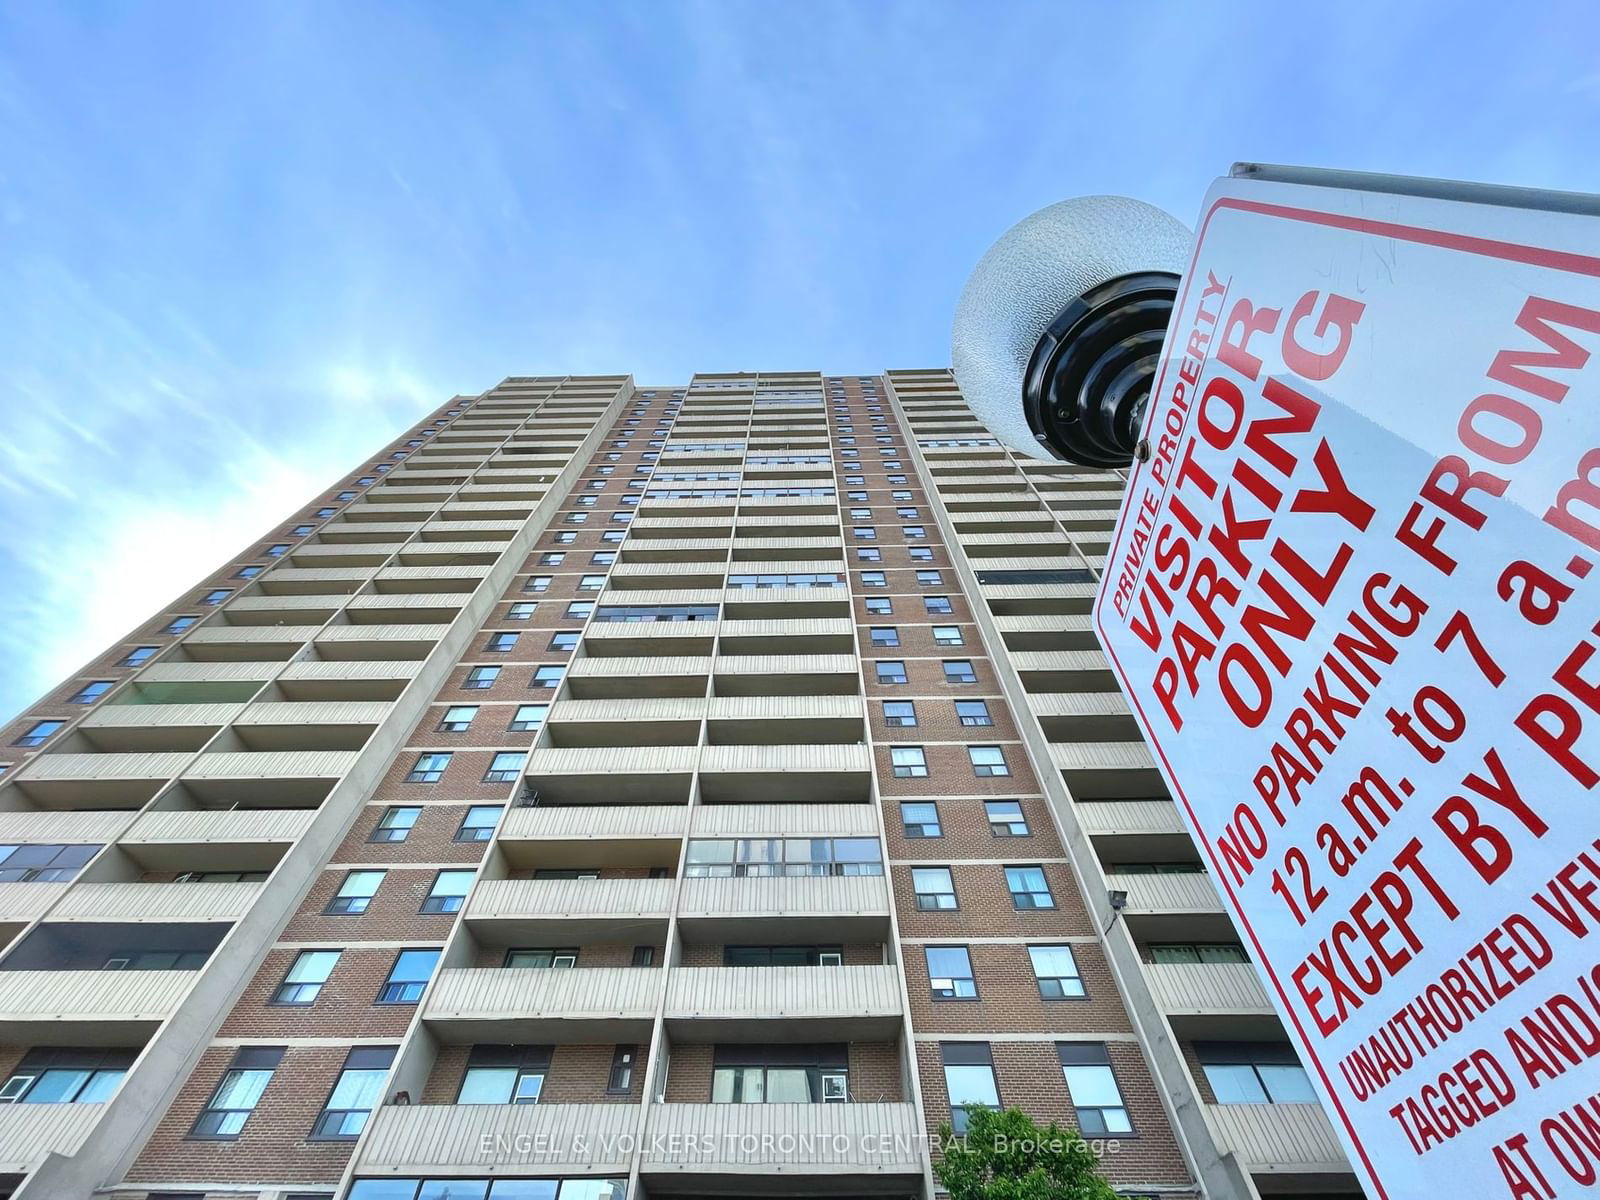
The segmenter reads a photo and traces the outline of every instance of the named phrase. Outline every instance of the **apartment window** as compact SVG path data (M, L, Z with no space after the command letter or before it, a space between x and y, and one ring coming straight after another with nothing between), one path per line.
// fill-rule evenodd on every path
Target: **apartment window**
M842 946L792 945L762 946L738 945L724 945L723 965L729 967L801 966L840 966L843 962Z
M895 501L909 501L912 497L912 493L908 490L896 490L891 493L891 499ZM914 518L918 515L917 509L909 509L899 510L901 514Z
M1242 945L1235 943L1152 943L1146 948L1151 963L1245 963L1250 961Z
M1083 1135L1091 1137L1132 1133L1133 1128L1110 1063L1106 1045L1094 1043L1058 1043L1058 1052L1068 1090L1076 1111L1078 1126Z
M340 887L325 910L327 915L358 915L367 911L371 900L377 892L384 878L385 872L381 870L353 870L346 873Z
M966 1133L969 1112L974 1109L999 1109L1000 1101L990 1047L985 1043L942 1043L940 1048L947 1093L950 1101L952 1131L957 1134Z
M588 521L589 516L588 512L574 511L566 513L564 519L566 524L582 524ZM569 545L575 538L568 540Z
M932 802L901 802L900 811L904 836L909 839L937 838L942 836L942 831L937 804Z
M630 1093L637 1053L637 1045L618 1045L615 1049L607 1081L607 1093L612 1094L625 1094Z
M935 596L931 595L923 597L924 606L927 613L932 615L949 614L953 613L953 606L948 596Z
M852 520L871 520L871 508L853 508L849 510L849 515Z
M920 516L919 510L914 507L898 507L896 510L896 515L898 519L916 521ZM895 493L898 498L903 493Z
M858 560L868 562L881 562L881 550L877 547L857 547L856 554Z
M268 1084L284 1052L284 1048L252 1046L239 1048L211 1098L200 1114L190 1134L194 1138L212 1138L231 1139L239 1134Z
M441 956L440 949L407 949L399 952L376 1002L380 1004L414 1004L419 1000Z
M469 807L454 836L455 842L478 842L490 840L504 806L492 805L476 805Z
M1067 945L1029 946L1029 954L1041 996L1046 999L1081 998L1087 994L1071 947Z
M548 575L540 575L529 577L523 586L523 590L530 592L541 593L547 591L553 581L553 577Z
M943 665L944 676L947 683L974 683L978 680L972 664L969 660L944 660Z
M590 561L592 565L610 566L614 564L616 560L616 551L597 551L592 553Z
M564 619L587 619L592 613L594 606L593 601L573 601L568 604L564 612Z
M561 545L572 545L576 543L577 537L576 532L570 531L561 531L555 533L553 538L554 544ZM579 515L577 514L569 514L569 520Z
M939 910L954 910L959 908L951 870L947 867L922 867L912 869L912 879L917 908L924 911Z
M65 722L61 720L44 720L36 723L31 727L15 741L14 745L21 747L34 747L42 744L55 733L64 726Z
M475 874L474 870L440 870L437 875L428 895L423 902L420 911L427 914L445 914L459 911L469 890Z
M894 647L900 644L898 633L896 627L873 627L870 631L870 643L875 647Z
M443 714L436 730L443 732L464 732L469 729L478 711L478 707L474 705L449 706Z
M505 615L506 619L522 621L530 620L537 610L537 602L517 602L510 605Z
M273 1004L310 1005L316 1000L338 961L341 950L312 950L299 952L273 996Z
M872 540L876 539L877 535L876 529L870 526L855 526L852 531L854 537L860 540Z
M579 633L570 631L553 633L548 647L549 651L566 652L575 649L579 640Z
M882 876L883 870L880 845L875 838L819 838L798 838L692 839L689 844L685 866L685 877L702 877L837 876Z
M526 704L518 707L509 727L509 731L528 731L537 730L542 724L549 710L549 704Z
M565 552L545 552L540 555L539 561L541 565L560 565L564 562Z
M421 808L408 806L391 806L384 811L368 839L369 842L404 842L420 816Z
M885 573L881 571L863 571L861 575L862 587L885 587L887 583Z
M483 781L500 783L513 782L520 777L526 761L526 755L521 752L500 752L495 754L483 777Z
M995 724L984 700L958 700L953 704L961 726L980 727L991 726Z
M916 575L916 581L921 586L942 586L942 572L938 570L917 570Z
M921 539L926 537L925 527L920 525L905 525L901 527L903 536L906 540Z
M503 965L508 968L553 969L569 969L576 966L578 951L574 948L553 949L547 948L536 949L512 949L507 952Z
M575 503L581 506L592 506L597 502L597 497L589 495L580 495L575 498ZM596 481L596 486L603 486L603 483Z
M505 653L514 649L520 638L520 634L512 632L498 632L490 635L485 648L488 652Z
M1055 904L1043 870L1040 866L1017 866L1004 868L1007 887L1011 894L1014 909L1021 910L1054 909Z
M174 618L161 632L168 634L181 634L196 624L200 618L192 615L185 615Z
M894 778L926 778L929 774L924 749L919 746L894 746L890 751Z
M157 652L158 648L154 646L139 646L131 649L119 662L119 666L132 668L141 666L152 658Z
M908 682L904 661L896 660L878 660L874 663L877 683L902 685Z
M356 498L358 492L351 490L340 491L336 496L336 499L341 502L347 502Z
M14 844L0 846L0 883L66 882L72 880L102 847L98 844Z
M561 681L564 671L564 667L557 665L538 666L530 683L531 688L555 688Z
M890 727L915 727L918 723L914 702L910 701L882 701L885 724Z
M985 808L992 835L1000 837L1012 837L1029 836L1030 831L1019 801L1013 800L986 801Z
M265 552L266 556L274 558L280 557L288 552L290 545L285 543L278 543L268 547Z
M610 543L619 543L623 541L625 536L625 531L619 530L607 530L602 532L601 537L602 541Z
M353 1139L359 1136L365 1125L371 1110L381 1097L382 1088L395 1055L395 1048L363 1046L351 1050L323 1109L314 1123L311 1137L328 1139Z
M845 494L848 501L866 501L869 495L864 491L850 491ZM849 482L858 483L862 481L857 477L850 477Z
M491 688L498 678L501 668L497 666L481 666L470 669L462 685L466 689L486 689Z
M467 1068L457 1095L456 1104L537 1104L549 1069L552 1050L549 1046L481 1045L472 1047Z
M133 1059L134 1051L115 1049L37 1048L29 1051L0 1088L0 1104L76 1104L101 1103L111 1098Z
M630 965L635 968L646 968L654 965L656 956L655 946L650 945L642 945L633 947Z
M965 946L926 946L925 953L932 997L937 1000L977 999L978 995L968 950Z
M870 597L865 599L865 609L868 614L875 615L890 615L892 611L892 601L886 597Z
M291 536L300 537L307 536L312 533L315 527L310 524L301 524L294 527L289 531Z
M367 487L373 484L376 480L374 476L364 476L357 479L358 486Z
M969 746L967 750L975 775L980 778L1009 776L1010 772L1001 748L997 746Z
M265 568L259 565L244 565L235 574L235 578L248 579L252 579L259 575Z
M577 586L578 591L599 591L604 587L607 577L603 574L586 574L581 577Z
M1317 1098L1308 1077L1290 1046L1279 1043L1196 1043L1194 1048L1217 1102L1221 1104L1266 1104L1313 1103Z
M422 752L418 757L412 768L406 777L406 782L432 784L440 781L452 758L451 752Z
M106 694L113 687L113 682L101 680L88 683L67 699L69 703L80 704L84 705L93 703Z
M964 644L964 639L958 626L939 626L932 626L933 637L936 645L945 646L958 646Z
M718 1045L714 1050L712 1103L841 1103L849 1100L847 1047L843 1044L821 1044L790 1043L775 1045Z

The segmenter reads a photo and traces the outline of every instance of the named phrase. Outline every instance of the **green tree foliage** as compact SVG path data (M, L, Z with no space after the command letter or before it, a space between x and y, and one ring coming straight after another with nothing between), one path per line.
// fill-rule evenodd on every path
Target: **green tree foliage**
M1115 1192L1099 1173L1099 1161L1078 1132L1054 1124L1042 1128L1017 1108L1000 1111L968 1108L965 1138L954 1140L948 1123L939 1132L945 1148L944 1158L933 1167L936 1175L953 1200L1117 1200Z

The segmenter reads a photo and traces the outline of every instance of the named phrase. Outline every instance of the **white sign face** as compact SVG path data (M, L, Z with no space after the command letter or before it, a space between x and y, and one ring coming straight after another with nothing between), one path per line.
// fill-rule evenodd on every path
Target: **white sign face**
M1148 410L1149 460L1135 463L1094 616L1099 637L1270 995L1371 1197L1402 1200L1436 1194L1535 1200L1590 1194L1600 1176L1600 569L1600 219L1558 212L1244 178L1219 180L1206 201ZM1251 1088L1295 1100L1298 1080L1264 1070Z

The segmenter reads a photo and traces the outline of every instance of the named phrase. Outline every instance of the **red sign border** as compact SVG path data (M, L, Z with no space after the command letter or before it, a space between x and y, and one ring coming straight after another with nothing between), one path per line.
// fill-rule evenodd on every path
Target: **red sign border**
M1397 223L1223 195L1212 204L1202 219L1180 300L1174 309L1174 331L1184 310L1210 223L1220 210L1231 210L1273 218L1328 227L1600 278L1600 257ZM1305 1032L1233 889L1158 740L1151 731L1147 739L1165 767L1167 775L1212 866L1212 878L1225 888L1236 920L1244 927L1256 955L1256 962L1270 980L1309 1055L1328 1096L1380 1199L1390 1198L1329 1079L1328 1074ZM1102 589L1094 610L1094 624L1102 648L1147 731L1156 729L1128 682L1128 676L1105 634L1104 622L1106 569L1102 568ZM1122 521L1104 560L1108 567L1115 562L1129 522ZM1162 396L1172 356L1165 356L1152 397ZM1124 494L1131 494L1146 464L1135 459ZM1146 434L1156 413L1154 403L1147 414Z

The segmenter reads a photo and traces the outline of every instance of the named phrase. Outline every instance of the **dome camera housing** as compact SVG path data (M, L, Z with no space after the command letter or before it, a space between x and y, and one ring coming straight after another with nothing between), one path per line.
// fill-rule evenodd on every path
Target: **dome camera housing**
M952 362L957 381L972 409L997 437L1022 454L1098 467L1124 466L1133 455L1180 276L1191 248L1191 232L1171 215L1142 201L1116 196L1090 196L1050 205L1014 225L984 254L964 288L957 307L952 338Z

